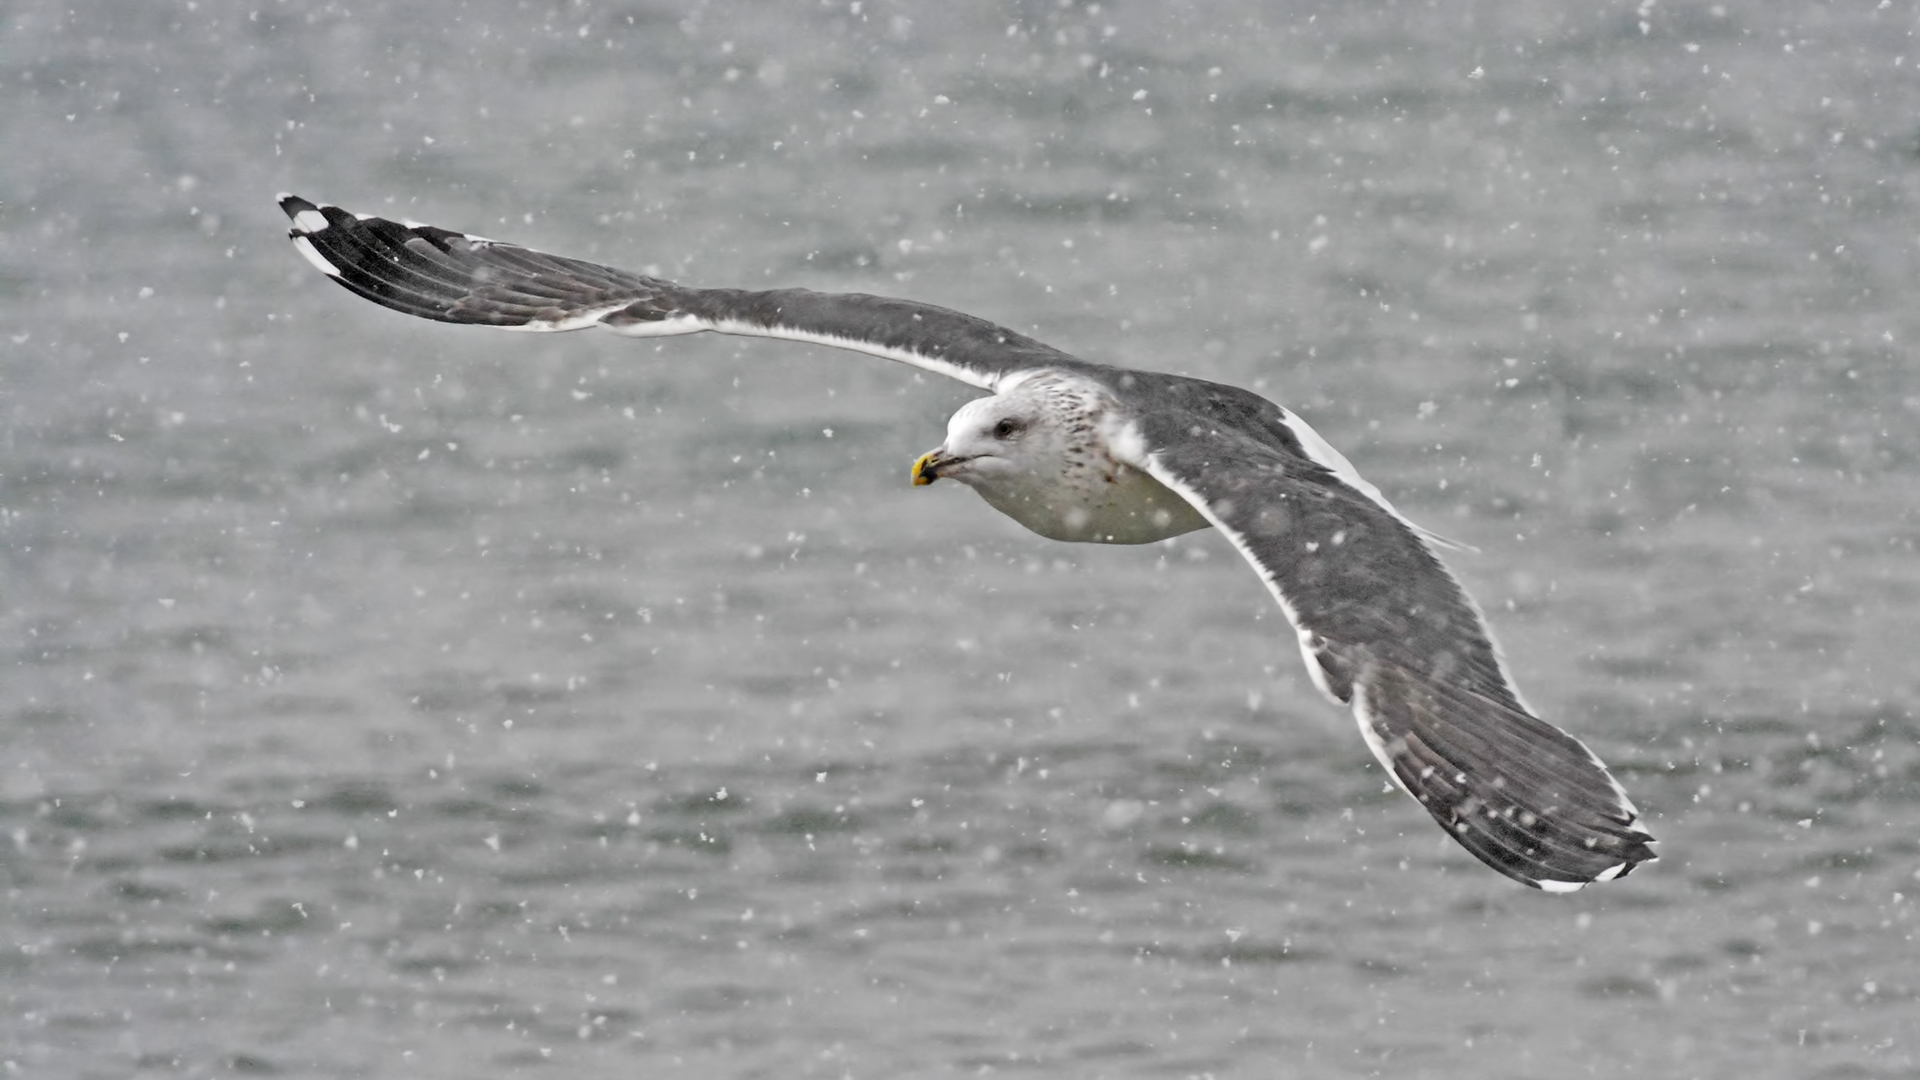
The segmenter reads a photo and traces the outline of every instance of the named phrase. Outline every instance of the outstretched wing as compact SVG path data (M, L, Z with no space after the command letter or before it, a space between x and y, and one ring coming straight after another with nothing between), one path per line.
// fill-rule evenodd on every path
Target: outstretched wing
M668 336L706 331L789 340L844 348L902 362L991 391L1009 375L1044 367L1078 368L1091 366L1049 346L982 319L937 306L862 294L826 294L804 289L752 290L688 288L657 278L426 225L363 216L284 194L279 204L295 224L289 236L308 262L357 295L394 310L432 320L532 331L568 331L597 325L631 337Z
M1297 631L1309 671L1327 696L1352 708L1367 744L1389 773L1449 834L1492 868L1529 885L1558 892L1617 877L1656 857L1636 809L1597 757L1580 741L1533 715L1514 689L1481 614L1423 537L1305 423L1279 407L1235 388L1188 382L1182 387L1157 387L1155 410L1141 410L1134 424L1140 467L1187 500L1233 541L1264 580Z

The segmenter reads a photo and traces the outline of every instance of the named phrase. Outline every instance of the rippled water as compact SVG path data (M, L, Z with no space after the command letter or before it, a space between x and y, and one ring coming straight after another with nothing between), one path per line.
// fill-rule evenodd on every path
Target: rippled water
M1476 1076L1909 1077L1919 1075L1920 721L1913 639L1920 474L1916 213L1920 208L1920 49L1912 5L1245 5L473 3L426 8L199 2L9 5L0 132L0 826L0 1062L21 1075L561 1076ZM1302 412L1413 518L1482 551L1453 561L1492 616L1529 698L1613 762L1664 844L1660 864L1567 899L1527 891L1479 867L1384 782L1346 718L1313 693L1279 613L1217 535L1134 550L1051 545L955 489L911 490L905 472L970 392L881 362L768 342L494 334L413 322L351 299L294 257L271 196L280 189L713 284L776 283L905 294L990 316L1081 355L1251 385Z

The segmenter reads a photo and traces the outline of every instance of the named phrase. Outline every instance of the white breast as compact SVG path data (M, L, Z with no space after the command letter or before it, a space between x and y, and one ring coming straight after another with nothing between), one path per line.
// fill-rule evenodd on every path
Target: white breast
M986 502L1037 534L1059 541L1125 544L1149 543L1207 527L1208 523L1188 502L1147 474L1108 458L1103 463L1070 463L1063 473L1049 477L1030 475L997 479L995 483L974 485Z

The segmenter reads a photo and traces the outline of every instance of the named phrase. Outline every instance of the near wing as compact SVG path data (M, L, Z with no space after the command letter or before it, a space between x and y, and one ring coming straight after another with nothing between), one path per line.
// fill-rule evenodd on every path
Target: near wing
M1082 366L1080 361L1032 339L973 316L927 304L861 294L823 294L804 289L750 290L687 288L665 280L430 226L362 216L285 194L279 204L295 224L289 235L307 261L349 290L380 305L423 318L517 330L564 331L599 325L629 336L664 336L707 331L783 339L844 348L902 362L988 390L1007 375L1036 368Z
M1346 461L1327 462L1312 448L1325 445L1297 418L1241 390L1209 387L1191 411L1145 413L1137 424L1147 472L1185 498L1234 542L1266 582L1299 635L1309 671L1330 698L1352 707L1368 745L1398 783L1467 849L1501 874L1558 893L1619 876L1656 857L1636 809L1596 756L1580 741L1531 714L1514 690L1478 610L1420 535L1382 500L1348 482Z

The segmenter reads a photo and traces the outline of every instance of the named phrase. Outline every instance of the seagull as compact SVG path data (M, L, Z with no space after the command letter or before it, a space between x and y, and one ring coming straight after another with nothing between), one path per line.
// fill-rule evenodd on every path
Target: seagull
M321 274L378 305L425 319L522 331L568 331L597 326L636 339L713 332L829 346L897 361L989 391L953 414L942 443L913 462L914 486L948 479L973 488L993 507L1042 537L1070 542L1142 545L1213 526L1251 563L1296 633L1307 671L1325 697L1351 710L1366 745L1396 785L1422 805L1446 833L1491 868L1526 885L1558 894L1619 877L1656 858L1653 839L1625 791L1586 744L1537 716L1522 698L1478 607L1440 559L1434 536L1413 525L1297 414L1245 389L1198 379L1086 361L983 319L930 304L858 293L700 288L419 223L389 220L283 195L293 245Z

